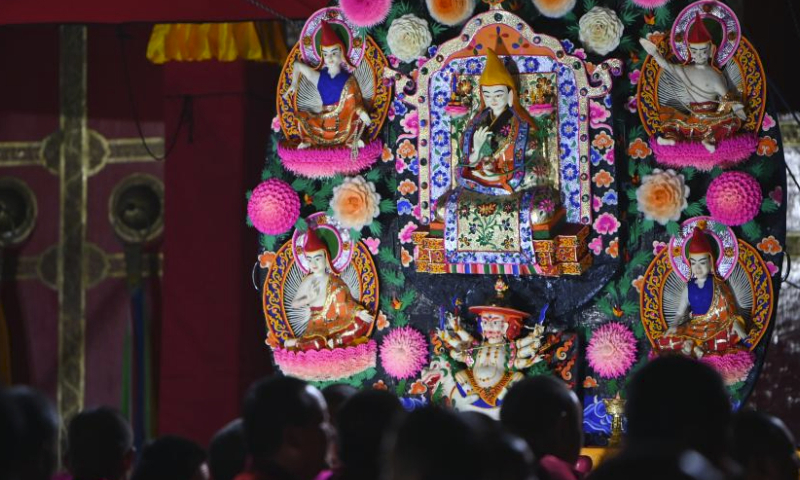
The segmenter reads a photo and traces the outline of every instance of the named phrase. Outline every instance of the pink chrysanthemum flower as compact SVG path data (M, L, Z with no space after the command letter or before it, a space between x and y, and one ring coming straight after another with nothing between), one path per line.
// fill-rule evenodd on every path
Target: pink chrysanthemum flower
M712 218L728 226L739 226L751 221L759 213L763 197L760 184L752 176L743 172L733 171L723 173L712 181L706 193L707 206Z
M587 358L591 367L603 378L616 378L622 376L630 369L636 358L636 340L630 329L625 325L615 322L611 322L601 326L594 332L587 348Z
M722 377L726 385L732 385L746 380L754 365L754 354L749 351L739 351L719 356L715 355L705 356L700 360L715 369Z
M397 379L409 378L420 372L425 364L428 352L427 342L423 334L413 328L406 326L392 330L384 339L380 349L380 355L383 369L391 376Z
M631 0L634 4L642 8L647 9L653 9L661 7L667 4L670 0Z
M339 4L345 16L355 25L359 27L371 27L384 22L388 15L392 5L391 0L340 0Z
M253 191L248 202L247 211L248 216L257 230L267 235L277 235L287 232L298 220L300 212L300 200L298 195L289 184L281 180L273 178L259 184Z

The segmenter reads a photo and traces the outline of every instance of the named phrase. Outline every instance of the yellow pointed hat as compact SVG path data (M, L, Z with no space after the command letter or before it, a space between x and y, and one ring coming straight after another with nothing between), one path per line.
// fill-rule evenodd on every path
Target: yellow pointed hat
M508 87L511 89L515 89L515 84L513 78L493 49L487 49L486 56L486 65L479 81L480 86L496 86L503 85Z

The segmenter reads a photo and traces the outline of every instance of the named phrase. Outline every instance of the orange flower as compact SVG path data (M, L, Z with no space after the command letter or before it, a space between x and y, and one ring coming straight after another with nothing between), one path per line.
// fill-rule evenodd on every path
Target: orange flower
M606 254L607 254L614 258L617 258L619 253L618 250L618 240L619 239L615 238L609 242L609 246L605 249Z
M608 171L601 169L591 178L597 187L606 187L610 186L614 179Z
M268 334L267 338L265 340L265 344L274 349L278 348L282 345L281 344L279 340L275 334L271 331Z
M380 197L375 190L375 185L360 176L345 178L341 185L334 188L331 203L331 207L334 213L334 218L344 227L359 230L368 224L379 215L380 211L379 207Z
M386 329L389 325L388 319L386 315L381 311L380 310L376 319L376 328L380 331Z
M403 303L395 296L393 296L391 303L393 309L395 310L399 310L403 307Z
M655 32L648 33L646 37L648 40L656 45L658 45L666 38L666 34L662 32L658 31L653 31Z
M303 194L303 201L305 205L309 205L313 204L313 197L307 194Z
M428 389L426 385L422 381L418 380L411 385L408 393L411 395L420 395L426 393Z
M388 146L384 145L381 157L382 162L388 162L393 161L394 157L391 150Z
M590 62L585 62L586 68L589 75L593 74L597 67L596 66L596 65Z
M763 238L761 242L757 244L757 248L764 253L768 254L775 255L781 252L782 248L778 240L774 236L770 235L769 237Z
M378 390L383 390L387 392L388 388L382 379L377 382L373 383L372 388Z
M417 153L414 144L407 139L405 139L400 145L397 150L397 154L402 158L407 159L415 157Z
M415 193L417 191L417 187L415 183L410 180L406 179L399 183L398 190L402 195L407 195Z
M645 219L654 221L665 226L669 221L676 221L680 219L681 213L688 205L689 187L685 186L683 176L672 170L663 171L659 169L654 169L652 174L643 176L641 185L636 191L637 207L640 212L644 213Z
M645 276L641 275L631 282L632 286L637 290L637 292L641 294L642 289L644 281L644 277Z
M404 267L408 267L411 263L413 261L413 257L409 252L409 251L404 248L401 247L401 263Z
M613 147L614 143L613 138L604 131L602 131L593 138L592 144L595 148L602 149Z
M584 381L583 384L583 388L594 388L598 386L598 384L596 380L592 377L591 376L587 376Z
M651 155L652 151L647 143L641 139L637 138L629 145L628 154L633 158L643 159Z
M644 16L645 23L648 25L654 25L655 23L655 15L651 13L646 13Z
M273 264L276 257L276 252L266 251L261 253L258 257L260 268L265 269L269 268Z
M777 142L772 138L768 136L760 138L758 143L757 150L757 154L761 156L765 156L770 157L777 152L778 148Z

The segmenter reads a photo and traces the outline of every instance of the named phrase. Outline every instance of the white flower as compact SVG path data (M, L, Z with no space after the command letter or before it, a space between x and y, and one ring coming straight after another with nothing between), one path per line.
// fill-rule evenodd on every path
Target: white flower
M595 6L580 18L579 23L579 38L587 50L591 51L600 55L605 55L616 49L619 44L623 34L624 26L622 22L614 11L608 8Z
M391 53L404 62L411 62L417 60L420 56L424 56L432 41L432 36L428 27L427 21L412 14L406 14L394 20L388 30L387 38L386 39Z

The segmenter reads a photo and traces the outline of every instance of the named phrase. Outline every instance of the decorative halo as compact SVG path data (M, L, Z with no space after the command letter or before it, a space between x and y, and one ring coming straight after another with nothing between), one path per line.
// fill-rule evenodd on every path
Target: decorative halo
M741 37L741 28L737 17L731 8L715 0L701 0L687 6L677 17L672 27L670 39L674 55L682 62L686 62L689 58L688 51L687 34L698 13L702 19L710 18L718 22L722 28L722 37L715 56L716 65L720 67L732 58L738 47Z
M326 213L322 212L316 212L305 219L309 228L318 230L318 234L323 235L322 239L328 243L333 258L331 264L338 274L345 270L352 259L353 251L349 229L341 228L333 219L328 217ZM297 266L306 274L310 272L308 260L302 247L305 244L306 234L295 229L292 239L292 244ZM330 246L331 242L336 241L336 253Z
M346 32L348 37L343 39L347 45L347 57L351 65L358 65L364 55L365 49L365 42L363 36L358 36L354 34L359 28L345 17L341 9L337 7L329 7L316 11L306 22L301 32L299 43L303 60L312 65L318 65L321 61L317 49L318 36L322 21L324 20L333 25L340 25Z
M717 274L725 280L730 276L737 262L739 251L737 240L731 228L707 216L689 218L682 224L680 233L670 239L668 253L670 261L675 272L684 282L690 278L690 268L686 254L686 247L694 229L701 222L705 223L704 233L708 234L716 241L718 248L716 267Z
M741 298L737 297L741 313L750 327L746 344L752 352L766 333L773 313L773 289L771 276L765 263L754 247L741 240L735 240L738 246L737 263L732 276L726 281L734 291L742 292ZM640 298L641 321L653 348L658 349L657 339L664 335L668 328L667 318L673 313L665 298L668 294L675 295L680 291L676 285L685 283L672 274L677 272L673 267L670 249L665 249L656 256L645 273Z

